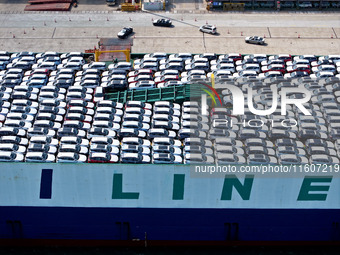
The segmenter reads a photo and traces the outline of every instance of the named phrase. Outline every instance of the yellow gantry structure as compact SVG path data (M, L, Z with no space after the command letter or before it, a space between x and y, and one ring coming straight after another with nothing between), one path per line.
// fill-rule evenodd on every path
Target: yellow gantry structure
M115 53L120 52L124 53L126 57L126 61L129 62L130 60L130 49L126 48L128 49L122 50L109 50L105 51L95 50L94 54L95 56L95 60L96 62L99 61L99 56L104 53Z

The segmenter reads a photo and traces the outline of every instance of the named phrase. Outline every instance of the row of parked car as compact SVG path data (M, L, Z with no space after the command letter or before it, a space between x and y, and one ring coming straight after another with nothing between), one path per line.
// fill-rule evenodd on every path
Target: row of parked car
M210 82L213 77L218 82L246 77L261 79L273 77L283 77L288 80L294 78L308 76L314 79L330 77L339 77L340 61L340 55L319 56L309 55L294 56L284 54L269 56L262 54L243 55L235 53L220 55L209 53L194 55L190 53L168 54L159 52L147 54L141 59L137 59L133 62L119 62L108 66L103 62L93 62L86 65L82 53L76 52L61 55L55 52L48 52L36 56L31 52L23 52L9 56L7 52L0 52L0 65L7 69L0 72L0 83L6 87L13 87L17 85L25 85L37 87L48 85L66 88L70 86L80 86L93 89L100 87L97 92L102 95L104 87L113 90L140 89L170 86L201 82Z
M288 138L278 139L272 142L262 138L248 138L243 141L236 140L228 137L218 137L212 142L204 139L200 140L190 139L195 141L191 147L190 162L193 163L208 163L212 164L216 163L221 164L339 164L339 142L335 143L321 139L307 139L304 143Z
M57 162L187 163L199 162L240 163L302 163L311 162L338 163L339 116L339 77L335 77L338 70L326 79L319 80L311 76L284 77L283 73L289 72L294 65L308 65L311 74L322 72L314 69L327 64L337 68L340 57L335 55L318 57L312 55L296 56L285 55L269 56L258 54L243 56L239 54L229 54L222 56L211 54L194 55L187 53L168 55L164 53L153 53L133 62L120 62L108 66L100 61L87 64L81 53L62 54L51 52L37 54L25 52L10 55L2 51L3 60L7 57L6 68L0 72L1 87L0 98L0 151L4 152L0 161ZM130 101L124 104L103 100L103 93L99 90L107 87L114 88L118 84L127 84L132 89L139 88L138 82L153 82L160 86L188 84L202 80L206 81L214 76L216 80L231 82L246 92L250 86L258 95L254 97L255 109L265 109L272 101L272 94L269 86L276 83L278 87L289 87L303 86L314 93L307 108L312 112L312 116L305 116L293 107L288 107L287 116L281 116L279 110L263 120L246 109L245 116L233 117L231 110L227 108L216 110L209 116L201 116L201 106L196 102L185 102L181 104L161 101L152 104L135 101ZM183 70L169 69L167 65L192 66L199 59L208 64L209 69L191 69ZM270 126L269 118L280 123L283 117L296 120L298 126ZM221 89L225 106L233 106L230 91ZM222 64L229 64L235 71L223 76L218 72L227 71L216 67ZM257 64L263 72L259 74L253 70L242 70L246 64ZM233 126L214 125L216 119L235 121ZM275 65L280 61L285 70L265 71ZM257 74L235 78L234 74L247 71ZM262 73L279 72L282 75L264 76L265 80L258 78ZM172 79L166 80L170 76L178 76L181 80ZM245 121L254 123L246 126L239 125ZM216 142L231 138L230 143ZM287 142L285 148L281 148L281 141ZM266 124L253 126L262 121ZM195 72L202 72L197 78ZM150 68L142 68L148 63ZM162 65L165 69L159 70Z
M125 86L131 89L140 89L170 86L201 82L211 82L213 76L217 83L245 77L252 77L260 80L273 77L283 77L288 80L300 77L310 77L314 79L330 77L340 77L339 73L340 69L340 56L336 55L317 57L313 55L306 55L293 57L290 55L284 54L272 56L268 56L264 54L259 54L247 55L243 57L239 54L227 54L218 56L212 53L193 55L189 53L182 53L169 55L158 52L159 53L147 54L141 59L135 60L133 66L127 63L122 62L117 65L109 67L109 72L105 72L103 87L116 87L120 89ZM129 71L125 79L122 69Z

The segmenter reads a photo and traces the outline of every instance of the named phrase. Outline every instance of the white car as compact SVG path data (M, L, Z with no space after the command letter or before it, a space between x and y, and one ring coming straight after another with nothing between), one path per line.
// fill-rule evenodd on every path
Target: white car
M149 129L148 134L149 138L161 137L165 137L174 138L176 137L176 132L171 130L167 130L162 128L151 128L153 129Z
M196 138L192 138L188 137L190 138L185 138L184 141L184 146L189 146L193 145L200 146L208 147L212 148L213 144L210 140L206 139Z
M47 52L35 54L37 55L35 56L37 60L42 58L51 57L58 57L59 55L59 53L50 51Z
M96 136L91 138L91 145L98 144L103 145L120 146L120 141L111 137L103 136Z
M144 80L142 81L137 81L139 82L129 84L129 89L132 90L148 89L155 88L156 86L155 82L153 81Z
M79 62L68 62L64 64L59 64L57 67L58 70L63 69L72 69L76 71L78 71L82 69L82 64ZM41 65L39 68L43 68ZM44 68L46 68L45 66Z
M73 128L82 130L86 130L85 131L90 129L91 128L91 124L89 123L79 121L69 120L65 120L63 123L63 127L66 128Z
M332 72L326 72L320 71L322 72L319 72L315 74L311 74L310 77L310 78L315 79L319 79L331 77L334 77L334 73Z
M268 71L270 72L262 73L261 73L258 75L259 79L262 79L276 77L283 77L283 74L281 72L277 71Z
M182 78L194 75L206 75L206 72L203 70L198 70L195 69L191 70L187 72L182 72L181 74L181 78Z
M232 78L232 72L228 71L230 70L225 70L221 69L223 70L219 70L211 72L208 73L207 76L209 79L213 76L211 75L214 75L214 77L217 81L219 78L231 76Z
M138 153L144 155L150 155L151 151L149 147L138 145L122 144L121 147L121 153Z
M209 64L208 62L204 63L198 63L194 62L196 63L189 64L185 66L185 70L188 71L196 69L201 70L205 70L203 71L208 72L210 68L209 69Z
M5 143L0 143L0 153L2 153L6 151L10 151L13 152L11 151L18 153L25 153L26 151L26 146L19 145L15 144Z
M214 164L215 162L215 160L213 156L205 155L200 154L202 153L186 153L184 157L184 164L196 163L199 164Z
M303 64L297 64L295 65L287 66L286 70L287 70L288 73L292 73L291 72L303 70L303 71L310 70L310 69L309 65Z
M336 157L334 157L326 155L322 154L324 155L315 154L317 155L311 155L309 159L309 163L312 164L339 164L339 159Z
M4 121L4 126L9 127L18 128L26 130L32 127L32 122L27 121L23 121L14 119L6 119L5 123Z
M325 60L323 59L329 60L333 62L335 64L338 62L340 62L340 55L327 55L329 56L324 56L319 58L319 60Z
M73 128L64 127L58 130L58 137L71 136L77 136L81 138L85 138L86 134L86 131L81 129ZM104 132L105 137L108 134ZM91 131L90 129L89 134Z
M133 77L135 77L139 75L152 75L153 73L153 71L149 69L141 69L134 71L130 71L127 76L128 78ZM157 72L157 73L161 73L162 72ZM156 75L155 73L155 78L156 76ZM104 77L104 72L103 75ZM159 76L158 74L157 76Z
M87 160L87 156L85 156L85 155L72 152L59 152L57 156L57 160L55 160L59 163L70 163L74 162L81 163L85 163Z
M287 67L290 66L301 64L307 65L311 65L310 64L309 60L305 59L296 59L293 61L287 61L286 63Z
M29 121L27 122L32 122L34 120L34 116L28 114L22 113L13 112L9 112L6 117L6 119L20 120Z
M192 76L181 78L181 82L184 84L197 83L202 82L206 82L207 80L207 76L205 75L192 75Z
M233 77L237 78L242 77L252 77L256 78L258 77L258 73L255 71L247 70L243 70L245 71L240 71L239 73L235 73L234 72Z
M24 161L24 155L20 153L18 153L6 151L7 152L2 152L0 155L0 162L20 162Z
M75 75L76 77L80 77L86 75L99 75L101 74L100 70L94 68L91 68L87 69L83 71L77 71Z
M105 70L106 68L106 63L104 62L91 62L93 63L85 64L83 65L83 69L84 71L88 69L92 69Z
M250 154L249 156L248 154L247 163L250 164L277 164L278 162L278 161L275 156L270 156L263 154Z
M243 64L245 65L240 66L242 65L236 67L236 71L239 72L243 70L247 70L254 71L258 73L260 72L260 68L259 64Z
M48 128L49 129L57 130L61 128L61 123L59 122L55 122L51 120L36 120L34 123L34 127Z
M252 54L244 56L244 60L252 59L258 62L259 63L263 62L261 61L266 61L267 59L267 55L265 54Z
M74 136L65 136L60 139L60 145L66 144L73 145L79 145L86 148L90 145L88 144L90 144L88 139L78 137ZM58 140L56 139L52 139L57 141L56 145L58 145ZM36 137L32 137L31 140L34 139L36 139Z
M244 154L244 150L243 148L229 145L216 145L215 150L217 155L218 153L223 154L235 154L242 155Z
M28 162L46 162L51 163L55 162L55 156L52 154L41 152L27 152L26 154L25 161Z
M186 60L184 64L186 65L190 65L194 63L204 63L209 64L209 60L207 58L203 57L196 57L198 58L188 59Z
M136 153L124 153L122 154L121 155L121 162L124 163L150 163L151 161L151 160L150 156L146 155L144 155Z
M265 44L265 39L263 37L255 36L249 36L251 37L246 37L245 40L246 43L256 44L263 45Z
M67 64L65 63L72 62L79 63L83 65L85 64L85 61L83 57L72 57L68 59L64 59L62 62L62 64Z
M85 75L79 76L75 78L75 82L81 82L85 80L95 80L99 81L100 79L100 75L96 74L87 74ZM71 78L73 78L72 76Z
M241 156L242 155L228 154L222 154L218 153L216 158L217 162L217 163L222 164L246 164L246 160L245 157Z
M292 58L290 54L280 54L276 55L273 55L268 57L268 61L275 60L281 60L286 61L284 62L291 61L292 59Z
M179 72L180 71L176 70L166 69L168 70L160 71L156 72L154 75L155 78L160 77L167 75L175 75L179 76Z
M204 32L202 33L216 34L217 32L216 26L206 24L206 25L201 26L199 29L199 31Z
M192 53L187 53L183 52L185 53L181 53L173 54L169 55L168 59L175 58L181 58L183 60L191 59L192 57Z
M65 106L66 108L66 103L62 101L53 99L45 99L40 102L40 107L42 106L55 107L60 108L64 110Z
M17 136L2 136L0 139L0 143L4 143L15 144L26 146L28 145L28 139L26 138L21 137Z
M59 57L62 59L64 59L74 57L83 57L83 53L81 52L70 52L68 53L63 54Z
M158 71L158 62L145 62L140 64L134 65L134 69L136 70L143 69L150 69L154 71L154 72Z
M231 58L227 58L223 57L225 55L220 55L218 59L211 60L210 63L211 67L213 65L224 63L233 64L235 64L239 61L233 62L235 61ZM240 60L241 62L243 61L241 60Z
M23 77L22 81L28 81L34 79L39 79L46 80L48 76L45 74L35 74L31 75ZM6 78L8 78L8 75L6 75ZM44 68L43 70L45 70Z
M139 145L149 147L151 146L151 144L150 140L140 138L136 137L124 137L122 140L122 144Z
M66 74L73 75L75 71L73 69L69 68L63 68L56 71L53 71L50 73L50 77L57 76L62 74Z
M159 61L160 66L161 65L165 65L169 63L183 63L183 59L182 58L178 58L172 57L174 58L162 59Z
M45 69L52 70L52 71L56 70L57 67L55 62L42 62L38 64L33 64L31 69L33 70L38 69ZM8 66L7 67L8 69Z
M34 143L30 142L30 143L27 149L27 152L43 152L47 153L52 154L54 155L57 151L57 146L48 144Z
M90 151L93 152L109 153L111 154L118 155L120 152L119 146L112 146L108 144L104 145L105 144L99 144L91 143L90 147Z
M163 52L155 52L153 53L152 53L144 55L144 59L147 58L156 58L157 60L158 61L162 59L166 59L167 57L167 53Z
M8 74L22 74L24 70L19 68L13 68L9 69L0 71L0 76L4 76ZM27 72L31 72L29 71L27 71ZM26 74L26 73L25 71L25 76Z
M182 147L182 142L179 140L167 137L155 137L153 140L153 146L159 146L163 145L168 146L172 146L180 148Z
M153 152L158 153L169 153L177 155L182 155L182 149L179 147L168 145L153 145L152 148Z
M109 65L108 69L110 70L113 69L118 69L128 71L132 71L133 69L133 67L131 63L129 62L121 61L123 62L119 62L115 64L113 65L115 66Z
M128 82L130 86L133 83L135 83L139 81L152 81L152 79L153 79L151 75L139 75L137 76L128 78Z
M146 136L146 132L141 130L130 128L121 128L119 132L119 136L122 138L127 137L134 137L145 138Z
M54 76L50 76L48 81L51 82L53 82L60 79L72 79L73 81L73 74L60 73Z
M102 82L101 85L103 87L105 87L104 83L107 83L113 80L121 80L125 81L126 79L126 75L116 74L114 75L107 76L102 78L101 81ZM136 77L132 77L130 78L134 78Z
M311 70L315 73L320 72L332 72L334 74L336 73L336 69L334 65L320 65L316 67L311 68L313 69Z
M134 69L137 70L136 66L139 65L143 64L144 63L158 63L158 59L155 57L148 57L144 56L144 58L140 59L135 59L133 63L134 65Z
M105 128L110 130L117 131L120 129L120 124L114 122L101 120L94 120L92 124L92 128Z
M219 64L211 66L211 71L224 70L230 71L230 72L234 73L235 71L235 69L234 64L222 63L220 64Z
M153 163L156 164L160 163L161 164L180 164L183 162L183 158L181 156L170 153L157 153L157 152L153 154Z
M57 93L58 92L52 92L44 91L46 92L42 91L44 92L40 92L38 100L39 102L45 100L50 100L48 99L57 100L64 101L65 99L65 95Z
M164 83L171 80L179 80L179 76L177 75L165 75L163 76L154 78L154 82L157 84L162 83Z
M59 143L58 139L53 138L48 136L32 136L30 139L30 143L41 144L49 144L55 146L57 146Z
M89 151L87 147L78 145L79 144L68 144L62 143L64 144L60 144L59 148L59 152L70 152L82 154L86 155L88 152Z
M153 107L154 105L154 108L160 107L164 107L173 108L179 110L181 109L181 106L179 104L170 102L171 101L155 101Z

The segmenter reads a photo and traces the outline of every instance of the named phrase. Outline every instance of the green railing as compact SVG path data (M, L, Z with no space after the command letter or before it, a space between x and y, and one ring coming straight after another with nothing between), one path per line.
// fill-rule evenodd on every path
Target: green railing
M133 100L145 102L165 101L180 102L187 101L191 99L199 97L202 93L206 93L202 89L204 86L200 84L188 84L188 85L168 87L166 88L142 89L143 90L129 90L116 92L112 92L106 91L104 99L124 103L129 100Z

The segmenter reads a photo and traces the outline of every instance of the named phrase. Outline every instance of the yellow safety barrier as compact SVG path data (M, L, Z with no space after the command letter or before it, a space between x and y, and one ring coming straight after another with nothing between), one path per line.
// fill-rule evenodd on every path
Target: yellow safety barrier
M99 56L104 53L111 53L120 52L124 53L126 57L126 61L129 62L130 60L130 49L127 49L123 50L111 50L105 51L95 50L95 61L99 61Z
M121 4L121 10L124 11L135 11L140 9L140 7L141 9L140 4L135 5L133 4L128 3L125 3Z

